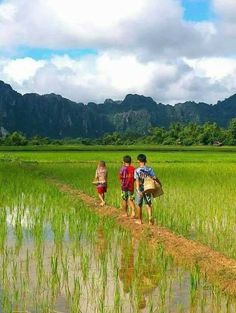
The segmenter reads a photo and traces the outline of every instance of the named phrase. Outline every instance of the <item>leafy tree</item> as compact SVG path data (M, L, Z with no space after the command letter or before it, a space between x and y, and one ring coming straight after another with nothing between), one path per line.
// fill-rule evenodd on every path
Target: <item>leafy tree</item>
M218 141L222 141L223 138L221 128L215 123L210 123L208 122L203 125L202 130L198 136L198 140L200 144L201 143L205 145L214 144L214 142Z
M179 134L180 134L183 128L183 124L182 126L181 123L172 123L169 128L169 137L170 137L177 140L179 138Z
M9 145L18 146L22 146L27 145L28 142L26 138L23 134L20 133L15 131L11 134L9 134L5 137L4 144Z
M188 145L188 146L193 144L197 144L198 142L197 136L198 138L198 136L201 131L201 126L194 123L190 123L190 124L185 125L179 135L179 139L181 144L184 145Z
M122 145L123 143L121 134L118 132L114 132L110 134L105 134L102 139L102 144L105 145Z
M230 122L228 129L227 135L227 139L226 139L228 144L231 145L236 145L236 118L233 118Z
M154 127L153 127L149 129L148 134L143 140L144 143L150 143L161 144L163 141L165 131L164 128Z

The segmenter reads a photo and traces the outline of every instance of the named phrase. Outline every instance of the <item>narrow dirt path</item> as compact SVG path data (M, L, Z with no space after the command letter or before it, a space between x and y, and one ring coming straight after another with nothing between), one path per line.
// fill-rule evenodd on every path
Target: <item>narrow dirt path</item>
M162 243L167 253L173 257L176 263L183 264L189 268L197 265L205 278L226 293L230 295L236 296L236 260L230 259L223 255L196 241L186 239L186 238L176 235L166 228L155 225L151 226L143 224L144 225L136 225L133 220L122 216L122 212L117 208L110 206L100 207L98 204L96 199L76 189L71 186L54 179L47 179L47 181L57 186L60 191L69 195L75 200L79 199L89 206L89 208L101 216L106 216L114 218L119 225L128 230L135 238L140 239L144 237L147 238L147 242L152 245Z

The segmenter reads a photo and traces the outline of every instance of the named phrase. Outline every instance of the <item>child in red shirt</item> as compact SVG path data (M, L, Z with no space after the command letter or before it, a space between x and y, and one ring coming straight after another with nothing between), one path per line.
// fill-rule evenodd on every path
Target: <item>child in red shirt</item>
M135 216L135 209L134 198L135 200L134 193L134 175L135 169L131 164L131 157L128 155L123 157L123 165L120 169L119 173L119 177L121 184L122 209L123 209L125 213L125 216L129 216L128 213L128 204L130 205L131 209L131 217L134 218Z

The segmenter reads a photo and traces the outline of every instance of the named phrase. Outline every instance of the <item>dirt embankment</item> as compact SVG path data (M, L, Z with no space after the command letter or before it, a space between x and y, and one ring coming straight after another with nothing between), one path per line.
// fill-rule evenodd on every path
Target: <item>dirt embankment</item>
M166 228L156 225L150 226L145 224L141 225L135 224L133 220L122 216L122 212L117 208L107 205L103 207L99 206L96 199L66 184L64 184L57 180L49 179L48 181L56 185L60 191L70 195L74 199L80 199L85 203L100 216L106 216L115 218L117 224L130 231L132 235L137 239L143 238L143 236L147 237L147 242L152 245L162 243L167 253L173 257L178 264L183 264L190 268L197 265L205 278L227 294L236 296L236 260L230 259L223 255L198 242L176 235Z

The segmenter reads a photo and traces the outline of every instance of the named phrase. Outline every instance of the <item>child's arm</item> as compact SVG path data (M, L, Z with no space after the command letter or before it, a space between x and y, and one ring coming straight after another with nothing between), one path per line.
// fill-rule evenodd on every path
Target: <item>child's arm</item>
M136 188L137 192L139 195L143 195L143 193L144 192L140 191L140 183L139 179L136 179Z
M154 178L153 179L160 184L161 187L162 185L162 184L158 178L156 177Z
M136 170L135 169L134 176L136 187L136 189L139 194L143 194L140 190L140 183L139 176Z
M119 170L118 177L121 182L123 178L123 173L122 168Z
M105 177L106 183L107 181L108 175L108 171L106 171Z

